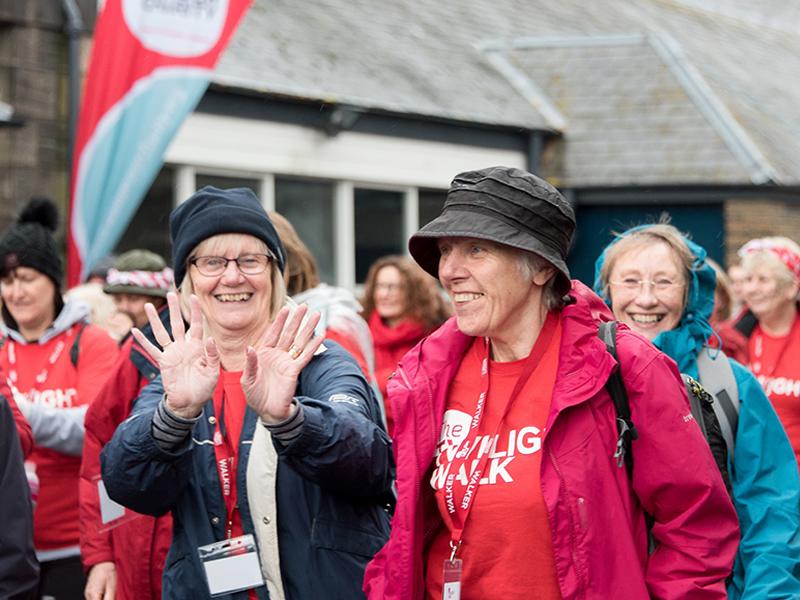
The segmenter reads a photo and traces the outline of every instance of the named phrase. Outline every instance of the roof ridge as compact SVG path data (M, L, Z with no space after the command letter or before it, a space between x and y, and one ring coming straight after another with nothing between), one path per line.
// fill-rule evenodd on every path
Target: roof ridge
M668 33L661 31L651 31L647 36L648 43L671 71L687 94L733 154L750 172L751 182L758 184L773 182L779 183L780 177L752 138L735 118L721 99L713 90L704 77L689 61L678 42Z

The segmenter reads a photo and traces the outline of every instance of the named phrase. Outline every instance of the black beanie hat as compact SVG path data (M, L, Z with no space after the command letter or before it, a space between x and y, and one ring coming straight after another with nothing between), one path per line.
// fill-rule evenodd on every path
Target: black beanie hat
M211 186L206 186L196 192L171 212L170 219L170 231L173 248L172 253L175 286L179 288L186 274L188 258L193 249L202 241L216 235L226 233L238 233L249 234L263 241L274 256L281 273L285 270L285 251L274 226L256 195L248 188L221 189Z
M58 210L51 200L44 198L32 198L20 214L16 222L8 228L0 241L0 275L4 277L19 266L33 268L49 277L56 284L56 290L60 289L63 276L63 266L59 250L53 236L58 224Z

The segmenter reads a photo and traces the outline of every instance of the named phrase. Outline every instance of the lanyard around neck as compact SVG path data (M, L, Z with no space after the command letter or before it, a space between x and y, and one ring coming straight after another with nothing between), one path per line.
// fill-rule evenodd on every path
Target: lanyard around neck
M480 426L485 412L485 404L489 389L489 341L485 340L485 353L481 368L482 379L480 392L467 436L457 450L450 466L450 470L445 481L444 490L445 506L451 519L451 562L454 558L461 543L467 519L473 507L482 475L486 467L490 452L486 449L470 474L464 495L460 501L456 501L454 490L454 483L456 475L466 464L469 457L473 453ZM540 362L550 345L558 323L558 314L550 311L530 354L525 361L522 371L505 406L495 429L494 436L498 434L508 415L512 406Z

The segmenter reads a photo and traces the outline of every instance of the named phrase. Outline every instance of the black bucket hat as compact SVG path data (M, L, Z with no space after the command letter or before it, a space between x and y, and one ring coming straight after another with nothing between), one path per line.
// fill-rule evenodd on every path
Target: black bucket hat
M412 256L420 266L434 277L438 277L439 254L437 239L444 237L466 237L486 240L537 254L557 268L556 289L562 295L570 290L570 275L565 261L572 242L576 223L573 209L561 193L554 187L539 177L520 169L505 167L491 167L462 173L453 179L441 214L414 234L409 241L409 249Z

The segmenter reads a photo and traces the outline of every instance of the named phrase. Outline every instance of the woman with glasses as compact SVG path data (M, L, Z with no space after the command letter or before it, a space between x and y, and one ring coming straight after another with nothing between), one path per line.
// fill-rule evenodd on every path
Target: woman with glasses
M390 496L393 468L389 439L380 424L380 410L365 378L352 357L335 344L325 344L313 334L320 315L307 315L307 307L289 308L284 282L285 251L274 227L252 190L204 187L173 211L170 222L177 293L167 295L172 335L168 334L151 304L146 308L158 347L134 329L134 335L160 369L160 376L141 392L132 412L103 452L103 480L112 499L138 512L155 515L173 512L174 534L164 573L163 598L201 598L258 599L358 598L365 564L384 542L390 529L384 501Z
M697 365L702 352L713 359L729 361L737 389L740 405L733 452L728 458L733 500L740 520L741 540L728 590L730 598L755 597L800 597L800 480L789 442L773 409L755 378L744 366L706 345L713 332L709 322L714 305L715 273L708 263L705 250L689 240L670 224L657 224L633 228L616 237L597 260L595 288L609 303L616 319L642 335L676 361L680 371L704 382Z
M392 412L387 400L387 383L401 358L421 340L447 319L449 312L434 279L419 268L411 259L401 256L386 256L379 259L371 266L367 275L362 302L364 317L368 322L374 345L376 380L384 400L390 434L393 429Z

